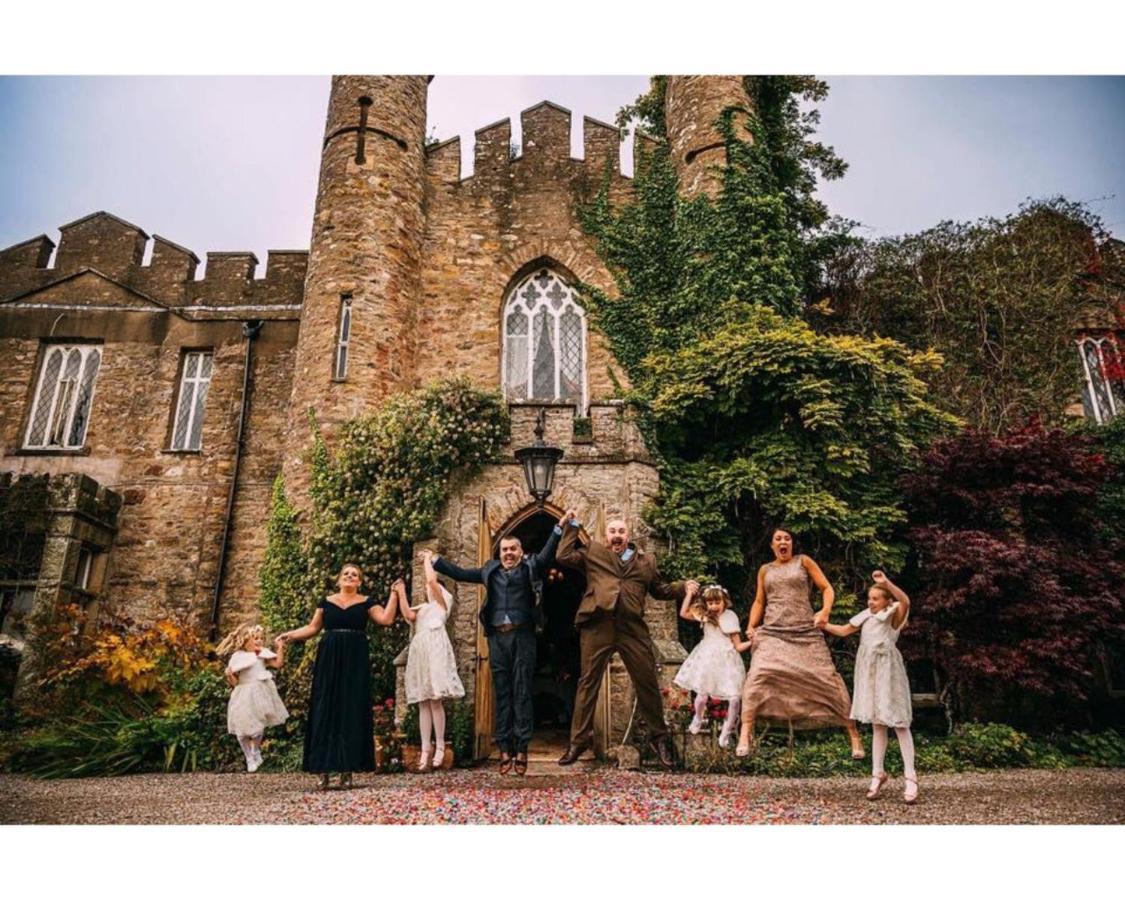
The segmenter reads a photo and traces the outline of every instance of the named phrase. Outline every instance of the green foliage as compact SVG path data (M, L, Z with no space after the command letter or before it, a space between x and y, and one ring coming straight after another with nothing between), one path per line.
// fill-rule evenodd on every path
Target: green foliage
M1090 438L1109 466L1109 475L1099 495L1097 509L1097 520L1107 537L1125 542L1125 415L1119 415L1108 423L1100 426L1087 421L1076 429Z
M168 703L151 696L116 696L82 703L71 712L41 719L37 724L17 735L10 746L7 768L45 778L105 776L158 771L191 771L233 768L241 758L237 744L226 734L226 707L230 689L219 673L212 670L199 670L179 685Z
M1108 768L1125 768L1125 736L1112 729L1100 733L1078 732L1056 736L1049 742L1059 753L1064 754L1077 765Z
M967 723L959 726L951 735L933 735L915 730L915 766L922 777L935 773L1022 768L1058 769L1076 767L1096 767L1117 768L1125 765L1125 737L1114 731L1064 733L1035 738L1004 724ZM697 772L784 777L864 776L870 772L870 762L851 760L846 739L838 733L812 732L796 734L791 742L786 732L770 729L760 733L757 747L743 760L716 745L719 722L713 723L712 734L686 739L693 742L686 756L686 769ZM902 776L902 761L892 734L885 760L886 771L893 776ZM870 754L870 733L863 735Z
M309 569L308 585L314 599L336 591L339 569L347 562L357 562L364 570L364 590L382 602L394 581L408 572L410 546L431 531L447 495L451 477L471 472L495 455L507 427L506 413L497 396L475 390L466 379L453 379L390 397L375 414L353 420L344 425L334 450L329 450L318 431L312 454L312 528L305 551ZM407 643L408 628L401 620L389 629L380 629L371 636L373 690L376 696L394 696L394 658Z
M893 484L914 452L955 421L929 403L925 381L941 363L934 353L912 352L891 340L817 334L800 315L827 236L826 214L812 196L816 174L837 177L844 166L828 149L807 140L816 119L801 115L798 100L822 98L826 89L811 79L755 79L747 84L760 109L746 121L754 141L737 139L734 117L746 114L728 110L718 124L726 142L727 160L719 197L680 198L675 167L663 145L638 166L633 201L616 209L605 190L583 211L583 222L617 281L619 299L586 284L584 292L593 319L628 373L646 442L661 463L661 494L646 518L670 540L669 570L677 574L720 573L736 590L744 585L770 525L784 519L805 536L806 549L854 567L901 562L905 551L896 530L904 518ZM655 93L625 112L655 115Z
M944 222L921 233L869 242L855 241L840 245L828 265L819 327L827 331L893 336L915 350L936 349L946 362L930 381L942 405L980 430L996 434L1034 414L1053 424L1061 421L1079 386L1078 362L1073 337L1080 311L1087 310L1105 320L1121 295L1098 287L1103 281L1120 280L1124 273L1108 271L1119 264L1098 249L1107 236L1099 219L1083 205L1057 198L1025 204L1016 214L970 222Z
M965 723L957 727L947 740L948 748L956 764L963 768L1001 768L1026 766L1034 760L1033 744L1026 734L1007 725L999 723L980 724L976 723Z
M259 608L263 623L269 632L276 634L299 627L307 622L315 605L308 589L308 566L303 549L302 537L296 511L286 498L283 476L279 474L273 485L270 513L267 525L267 549L259 575L261 590Z

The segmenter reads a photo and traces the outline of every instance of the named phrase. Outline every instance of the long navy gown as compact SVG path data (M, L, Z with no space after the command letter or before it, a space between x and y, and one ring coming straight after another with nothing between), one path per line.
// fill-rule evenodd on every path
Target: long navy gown
M312 689L304 747L303 770L314 773L375 771L374 728L371 696L369 655L366 628L369 621L368 611L377 604L370 597L345 609L326 598L317 607L323 611L323 630L314 666Z

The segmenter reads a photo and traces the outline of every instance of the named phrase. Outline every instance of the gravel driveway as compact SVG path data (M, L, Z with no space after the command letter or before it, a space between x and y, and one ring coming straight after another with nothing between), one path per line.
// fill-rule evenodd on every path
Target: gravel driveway
M685 824L691 823L984 824L1104 824L1125 822L1125 770L1017 770L979 774L922 775L919 804L909 808L901 802L902 781L892 778L878 802L865 801L866 778L786 779L627 772L606 768L575 776L503 777L488 771L461 770L434 775L358 776L354 789L314 792L312 775L222 774L156 775L48 781L0 775L0 823L198 824L273 823L318 824L326 823Z

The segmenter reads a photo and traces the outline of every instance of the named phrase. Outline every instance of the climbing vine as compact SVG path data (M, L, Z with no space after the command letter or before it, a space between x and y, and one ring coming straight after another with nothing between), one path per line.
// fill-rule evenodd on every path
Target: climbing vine
M366 578L361 590L383 603L394 580L410 571L410 546L431 531L448 493L451 477L473 471L495 455L507 428L506 413L497 396L477 391L465 379L454 379L390 397L376 413L349 421L331 449L317 428L310 463L310 529L303 537L280 480L275 487L268 531L269 541L261 573L263 619L274 629L290 628L307 622L319 598L335 591L339 568L350 560L362 566ZM394 696L394 658L406 644L406 628L401 619L394 627L371 632L373 690L376 697ZM312 654L307 654L293 674L293 702L303 703Z
M902 562L901 524L905 520L894 483L916 451L956 421L929 402L925 380L941 363L936 353L913 351L891 340L818 335L802 316L828 242L847 233L812 196L816 176L839 177L845 166L830 149L809 140L816 118L800 112L799 99L821 99L827 88L815 80L755 78L746 81L755 112L728 109L717 124L728 151L718 196L680 197L676 170L665 143L640 161L632 201L615 207L605 189L583 210L583 223L616 279L618 296L584 285L591 314L629 375L646 440L662 465L661 491L647 518L669 538L674 571L720 573L734 586L749 586L772 525L783 520L806 537L806 548L840 570ZM663 80L630 109L661 138Z

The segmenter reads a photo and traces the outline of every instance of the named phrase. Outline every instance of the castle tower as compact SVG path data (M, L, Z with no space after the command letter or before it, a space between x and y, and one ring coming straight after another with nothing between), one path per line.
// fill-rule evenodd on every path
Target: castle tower
M725 108L733 106L749 110L751 103L740 75L716 76L669 76L665 99L665 115L667 135L673 159L680 177L681 193L688 198L703 193L710 197L715 197L721 186L720 170L726 160L724 140L715 125ZM743 131L742 137L749 137L749 133Z
M308 478L301 457L311 442L307 414L312 407L329 441L341 423L377 405L384 396L413 377L413 323L419 291L423 227L424 149L428 76L333 76L331 88L296 356L284 472L292 493L299 497Z

